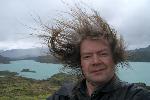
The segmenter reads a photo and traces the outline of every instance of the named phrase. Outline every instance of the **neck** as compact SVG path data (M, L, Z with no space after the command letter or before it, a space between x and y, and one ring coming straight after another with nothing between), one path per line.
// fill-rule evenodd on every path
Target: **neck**
M90 97L91 95L95 90L98 86L103 86L103 84L100 85L100 84L93 83L88 81L86 81L87 88L87 92Z
M90 97L91 95L94 91L95 91L97 87L102 87L109 81L114 78L115 78L115 74L111 79L106 82L100 83L91 82L86 80L87 92Z

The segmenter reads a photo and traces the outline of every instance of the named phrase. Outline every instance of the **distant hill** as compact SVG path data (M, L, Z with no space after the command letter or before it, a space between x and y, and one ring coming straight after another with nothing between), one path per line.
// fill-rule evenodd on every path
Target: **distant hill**
M26 58L30 59L40 56L46 55L48 51L48 49L46 48L32 48L30 49L17 49L7 50L0 53L0 55L4 56L2 57L7 57L11 59L28 59Z
M4 51L2 50L0 50L0 53Z
M53 56L51 55L47 55L45 56L40 56L35 58L37 59L33 59L36 61L42 63L60 63L60 61Z
M134 49L136 50L130 50L128 51L129 55L129 61L140 62L150 62L150 44L148 47L144 48Z
M33 48L31 49L18 49L8 50L0 52L0 56L1 55L6 58L9 58L11 60L34 60L41 63L59 63L59 62L56 58L49 54L49 49L47 48Z
M0 63L2 63L6 64L10 63L10 61L9 63L10 59L6 57L4 57L0 55Z
M17 49L2 51L1 49L0 54L1 56L0 57L1 61L0 62L9 62L9 60L20 60L25 59L30 60L34 60L38 62L45 63L59 63L59 62L56 58L51 55L48 55L48 50L49 52L48 48L33 48L31 49ZM140 62L150 62L150 44L149 46L145 48L141 48L133 50L129 50L127 51L129 54L129 61Z
M129 53L129 57L128 60L132 62L150 62L150 44L149 46L145 48L141 48L133 50L128 50L127 52ZM36 61L43 63L60 63L60 61L59 61L54 57L52 55L49 55L45 56L40 56L36 58Z

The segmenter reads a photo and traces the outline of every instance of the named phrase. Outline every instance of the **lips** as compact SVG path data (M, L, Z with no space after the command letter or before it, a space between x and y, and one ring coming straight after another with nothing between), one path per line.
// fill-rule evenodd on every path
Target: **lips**
M96 69L91 71L91 73L97 73L102 71L106 69L107 68L103 68L99 69Z

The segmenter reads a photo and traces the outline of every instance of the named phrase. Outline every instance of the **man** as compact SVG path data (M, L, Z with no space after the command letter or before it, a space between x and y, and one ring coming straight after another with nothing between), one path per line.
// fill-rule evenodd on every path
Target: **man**
M53 55L60 59L62 63L67 65L64 67L69 67L73 69L77 69L77 70L81 69L81 72L83 79L76 84L67 84L63 86L55 93L46 100L150 100L150 91L147 90L134 84L129 84L125 82L120 81L115 72L118 66L119 67L118 63L123 67L127 65L126 58L125 48L123 43L123 39L117 35L116 31L109 26L99 15L97 12L92 10L92 14L88 14L86 11L82 11L78 6L76 9L71 10L71 13L69 13L72 17L72 19L68 21L58 21L55 27L49 28L49 31L52 35L49 37L48 44Z

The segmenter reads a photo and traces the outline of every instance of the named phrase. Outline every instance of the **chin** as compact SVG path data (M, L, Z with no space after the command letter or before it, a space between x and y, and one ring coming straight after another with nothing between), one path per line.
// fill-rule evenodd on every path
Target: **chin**
M93 77L93 82L100 83L106 83L110 80L112 79L113 75L111 76L105 76Z

